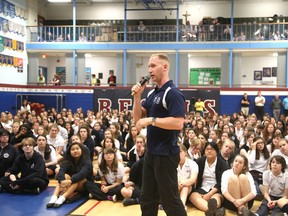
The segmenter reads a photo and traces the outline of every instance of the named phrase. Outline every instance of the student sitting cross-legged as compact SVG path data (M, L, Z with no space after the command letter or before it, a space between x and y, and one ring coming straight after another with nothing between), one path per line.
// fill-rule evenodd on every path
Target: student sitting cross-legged
M248 160L246 156L238 154L236 155L232 164L232 168L223 172L221 184L221 189L224 199L223 206L228 209L236 212L240 215L246 216L250 216L255 215L249 210L252 206L254 201L254 197L255 197L257 193L254 181L252 176L248 170Z
M59 172L57 176L58 183L51 198L49 202L46 206L51 209L52 207L57 208L61 206L67 199L71 200L71 195L75 192L82 193L86 191L84 185L86 181L93 181L93 167L89 155L85 150L85 146L78 142L74 142L70 144L64 156L62 163L61 163Z
M222 216L225 214L225 209L221 207L223 197L221 193L221 178L222 174L228 167L227 163L223 160L217 157L219 150L218 145L214 142L208 142L204 148L204 156L198 159L197 163L199 167L199 171L197 179L196 189L192 193L189 199L195 207L205 212L205 216L215 216L213 215Z
M270 170L264 171L263 175L264 197L265 198L258 209L255 213L259 216L267 216L271 211L271 215L276 215L280 213L281 209L284 205L282 204L284 200L288 201L287 199L288 189L288 173L284 171L287 166L284 158L280 155L276 155L271 157L269 165Z

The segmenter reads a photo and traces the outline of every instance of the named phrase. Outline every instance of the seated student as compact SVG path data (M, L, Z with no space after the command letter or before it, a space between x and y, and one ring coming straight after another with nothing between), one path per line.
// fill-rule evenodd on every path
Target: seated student
M204 145L202 144L201 140L196 137L191 141L189 149L187 151L188 156L193 160L195 161L201 157L202 157L202 152L201 154Z
M35 138L32 131L28 126L23 124L23 125L20 126L17 134L14 135L10 140L10 144L16 147L20 146L23 139L29 137L30 137L34 139Z
M79 127L78 135L79 135L81 139L81 143L86 146L87 146L90 152L90 157L91 161L93 161L94 153L95 142L93 138L91 136L89 127L85 124Z
M146 143L143 143L145 144L140 146L143 150L143 156L138 159L132 166L130 170L129 177L126 182L125 180L124 186L126 186L121 189L121 193L124 198L123 203L124 206L132 205L141 203L140 202L140 193L142 185L142 173L144 158L145 151L146 147ZM145 139L142 135L138 135L143 137L143 138L140 139Z
M182 144L180 144L180 160L177 168L178 182L178 189L180 194L180 198L186 210L187 210L186 202L187 200L188 195L190 195L192 190L192 186L193 188L196 182L199 169L197 163L193 160L188 158L187 151L186 147Z
M285 160L287 165L288 163L288 145L287 145L288 143L286 139L284 138L282 139L280 139L278 143L278 145L279 149L275 149L271 155L272 156L277 155L281 155ZM288 169L288 168L286 168L286 172Z
M231 167L231 165L234 159L235 155L235 143L230 138L226 138L223 143L221 148L218 154L218 157L225 161L227 163L228 167Z
M11 145L9 143L9 131L5 129L0 129L0 178L4 177L5 172L13 165L14 161L17 157L19 154L18 150Z
M90 194L89 195L90 198L94 198L98 200L109 200L115 202L120 198L122 198L121 192L122 186L123 188L122 182L124 174L124 167L122 163L118 161L117 157L116 159L116 154L114 149L110 148L105 148L104 147L101 161L99 165L99 174L101 178L101 183L97 183L90 181L86 182L85 186L87 190L88 190Z
M265 198L258 209L255 213L256 215L260 216L264 216L268 215L271 210L271 215L275 215L281 211L280 207L283 202L283 200L288 198L281 198L285 196L284 195L287 197L286 195L288 191L288 174L285 170L287 166L285 159L281 156L278 155L271 157L269 165L270 169L265 171L264 171L263 175L264 197Z
M267 170L270 156L270 154L266 146L266 144L263 138L261 137L256 137L251 145L251 148L248 152L248 156L247 156L249 163L249 171L252 175L255 182L257 193L261 195L262 191L260 191L261 186L263 182L262 177L264 171Z
M245 144L241 146L239 150L240 154L245 155L246 157L248 156L248 152L250 149L252 144L255 137L255 133L253 132L254 133L250 133L252 132L248 133L246 142Z
M184 139L183 143L186 148L186 149L190 149L189 148L194 138L198 137L197 136L193 129L191 128L190 127L187 131L187 137L188 138Z
M59 172L57 176L58 183L50 200L45 207L50 208L57 208L61 206L66 200L71 198L71 196L75 191L81 193L85 192L85 188L84 186L85 182L89 181L93 181L93 166L88 154L85 154L84 146L81 143L75 142L69 145L63 160L60 166Z
M41 135L39 135L36 140L37 144L38 145L34 147L34 150L42 155L43 159L45 160L45 164L46 170L48 176L52 176L56 173L55 172L57 161L56 152L54 148L51 146L47 144L47 139L45 136Z
M0 179L0 184L5 191L12 193L39 193L48 187L49 180L46 172L45 163L42 156L38 153L34 151L34 146L36 145L36 141L33 138L29 137L23 139L19 147L21 147L23 151L15 160L13 166L6 171L4 177Z
M118 160L118 161L122 163L123 161L122 155L121 154L118 148L115 147L115 143L113 142L116 140L110 137L106 137L105 139L104 137L103 143L103 147L102 151L98 156L98 164L100 164L103 157L102 158L103 153L103 149L107 148L111 148L115 150L115 155Z
M246 156L239 154L235 156L231 169L224 171L221 180L221 189L224 199L223 206L233 211L235 211L239 214L242 214L246 216L253 214L249 209L253 206L254 198L257 193L253 178L251 174L249 173L248 160Z
M196 189L192 193L189 199L195 207L205 212L205 216L213 216L215 212L217 216L225 215L225 209L220 208L222 203L223 197L221 193L221 178L222 174L228 167L224 161L217 157L219 151L217 143L212 142L208 142L204 148L204 156L198 159L197 163L199 167L199 171L197 179Z
M52 124L49 128L49 134L47 136L47 143L55 148L56 152L57 160L58 164L63 158L63 154L65 143L64 138L60 135L59 134L59 129L57 124Z
M135 141L135 145L131 148L129 152L127 152L128 160L127 167L131 168L135 162L142 158L144 156L146 143L146 137L140 134L141 135L137 135Z

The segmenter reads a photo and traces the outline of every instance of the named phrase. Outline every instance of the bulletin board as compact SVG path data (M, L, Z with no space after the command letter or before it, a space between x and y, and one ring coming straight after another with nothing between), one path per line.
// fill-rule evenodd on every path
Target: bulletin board
M221 85L221 68L190 68L190 85L196 85L213 86L217 86Z

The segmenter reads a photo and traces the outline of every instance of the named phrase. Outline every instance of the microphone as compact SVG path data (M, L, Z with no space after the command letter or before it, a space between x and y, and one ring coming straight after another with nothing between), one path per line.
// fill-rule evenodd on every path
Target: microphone
M147 82L150 80L151 76L149 75L146 76L138 83L142 86ZM133 96L135 94L134 90L131 95Z

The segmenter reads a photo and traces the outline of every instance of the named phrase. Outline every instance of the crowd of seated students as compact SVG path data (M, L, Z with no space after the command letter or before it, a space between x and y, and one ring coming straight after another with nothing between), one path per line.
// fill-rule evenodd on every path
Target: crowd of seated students
M48 185L48 181L55 178L58 182L52 197L47 204L47 208L57 208L67 202L71 202L90 193L89 198L101 200L109 200L115 202L122 200L124 206L140 203L140 198L142 166L145 154L146 130L138 131L134 125L132 111L119 112L118 110L94 112L89 110L85 113L79 107L74 114L71 109L64 109L59 112L53 109L37 113L33 110L19 110L16 115L6 112L1 112L0 131L0 192L21 193L41 193ZM288 154L288 116L281 115L278 121L266 114L262 120L258 120L255 114L251 114L246 117L237 113L230 115L207 114L191 112L187 113L183 130L179 133L180 161L177 169L179 182L178 187L182 202L186 209L190 207L189 203L209 216L225 214L225 209L229 209L241 215L266 215L270 210L273 214L288 213L288 176L287 172ZM263 201L256 213L250 212L254 200L262 197Z

